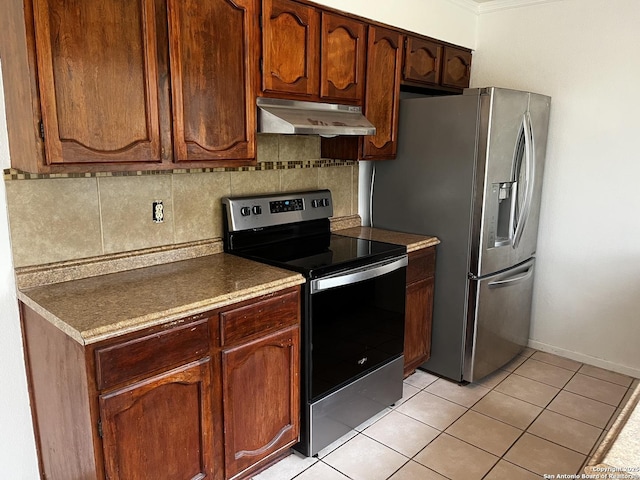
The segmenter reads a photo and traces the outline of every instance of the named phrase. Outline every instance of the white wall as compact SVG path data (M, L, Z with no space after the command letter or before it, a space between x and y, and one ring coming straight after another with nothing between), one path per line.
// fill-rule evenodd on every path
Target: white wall
M38 473L34 438L33 434L27 387L18 310L8 228L5 186L3 180L0 184L0 326L2 330L0 337L0 478L5 478L30 480L38 478ZM10 167L7 135L5 109L2 78L0 73L0 171Z
M538 266L535 283L531 346L635 376L640 376L640 216L638 137L640 133L640 97L638 93L640 58L637 49L640 44L640 3L636 0L565 0L519 8L494 11L479 15L477 50L473 59L472 86L492 85L535 91L553 96L538 246Z
M475 48L476 34L476 14L473 7L465 7L466 2L458 0L398 0L394 1L384 0L313 0L317 3L401 28L469 48Z

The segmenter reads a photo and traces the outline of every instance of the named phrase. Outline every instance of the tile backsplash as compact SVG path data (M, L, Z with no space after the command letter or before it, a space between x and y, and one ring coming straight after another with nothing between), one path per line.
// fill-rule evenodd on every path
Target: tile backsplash
M320 159L320 137L268 135L258 135L258 165L254 167L177 170L169 172L133 172L125 174L96 174L91 176L25 175L15 171L5 173L7 202L15 268L92 257L100 255L221 237L223 231L220 199L225 196L327 188L333 192L335 218L357 214L358 194L358 163ZM152 219L152 202L162 200L164 208L164 223L154 223Z

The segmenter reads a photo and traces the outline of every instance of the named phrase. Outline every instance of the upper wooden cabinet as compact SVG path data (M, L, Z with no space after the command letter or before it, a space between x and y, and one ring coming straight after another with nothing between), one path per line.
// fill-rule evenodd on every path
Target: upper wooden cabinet
M264 95L319 101L332 101L361 104L363 96L366 47L366 27L362 22L337 14L321 11L313 7L288 0L263 0L263 91Z
M366 28L364 24L356 20L339 15L323 12L322 17L321 74L320 95L322 99L334 100L346 103L361 103L363 98L365 73L366 53Z
M395 31L370 25L368 35L367 68L367 76L365 96L365 116L376 126L376 135L363 137L362 159L386 159L395 157L397 146L398 107L399 101L402 59L402 35Z
M229 159L253 159L255 155L255 101L256 93L255 82L258 64L257 33L259 29L255 0L168 0L169 12L170 67L173 114L173 136L176 161L222 160Z
M438 85L440 81L440 77L443 47L441 44L431 41L415 37L407 36L405 42L404 63L402 79L404 83L430 87Z
M154 1L92 0L73 2L61 0L35 0L33 4L35 19L35 37L46 162L51 165L96 162L159 162L161 158L158 94L158 64L156 40Z
M319 24L319 12L313 7L285 0L263 0L262 27L263 42L262 85L264 92L273 92L306 96L312 96L317 95L318 87L319 44L318 40Z
M10 135L12 166L22 170L41 173L161 169L212 166L235 166L255 163L255 99L258 86L259 37L258 0L133 0L86 0L79 2L53 0L7 0L7 14L12 17L1 37L8 114L11 122Z
M471 51L446 45L421 37L407 36L405 43L405 50L402 83L409 86L448 91L455 93L461 92L462 89L469 87L471 59Z
M467 50L460 49L455 47L445 46L444 49L442 85L461 89L469 87L472 54Z
M471 57L470 51L301 0L83 0L4 0L0 42L12 167L32 173L64 173L255 165L256 145L256 95L365 106L367 118L378 128L375 136L322 143L328 158L386 159L395 157L399 84L456 93L469 85Z

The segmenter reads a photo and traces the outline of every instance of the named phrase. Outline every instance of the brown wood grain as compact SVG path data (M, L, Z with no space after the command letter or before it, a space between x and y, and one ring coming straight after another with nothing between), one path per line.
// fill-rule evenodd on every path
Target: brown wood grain
M319 28L320 18L318 10L313 7L288 0L263 0L263 11L262 15L263 27L263 91L268 92L276 92L280 94L291 94L295 96L317 96L319 89Z
M403 83L425 85L430 87L439 85L440 80L440 76L443 48L442 44L411 36L407 36L404 56L403 79Z
M43 157L43 144L39 136L40 102L36 80L36 65L33 26L33 11L30 0L4 0L0 17L0 57L2 61L4 96L11 167L25 171L36 172Z
M404 348L404 376L406 377L414 372L416 368L430 358L433 314L435 262L436 258L436 247L432 246L409 253L409 260L407 271L406 303Z
M30 393L41 473L48 478L116 479L193 478L220 480L224 478L247 478L284 455L299 438L299 355L300 287L291 288L168 323L83 346L21 303L21 315ZM236 336L236 346L221 349L220 313L231 313L226 319L228 327L247 336ZM230 465L224 464L230 454L233 458ZM228 323L239 321L235 330ZM268 329L261 332L256 326Z
M409 263L407 269L407 284L413 283L419 280L434 276L435 271L436 253L436 247L433 246L413 251L409 253Z
M325 99L361 105L363 101L366 58L366 27L363 23L344 16L322 12L321 49L321 73L320 96Z
M172 366L180 365L207 355L210 349L209 342L209 320L205 318L199 321L183 324L164 331L156 332L95 350L97 386L100 390L110 388L121 383L157 372Z
M34 9L37 57L47 162L51 164L97 162L160 161L160 138L154 1L150 0L127 2L120 0L91 0L70 4L62 0L34 0Z
M386 159L395 157L397 145L398 111L402 58L403 36L396 31L370 26L368 33L367 68L367 79L365 97L365 116L376 126L376 134L372 136L364 136L362 159Z
M468 50L447 46L444 47L442 81L442 85L451 87L466 88L469 86L472 55Z
M268 333L299 322L300 314L298 305L296 301L298 294L295 290L286 293L236 308L231 310L227 310L220 313L220 333L222 347L239 341Z
M283 449L296 443L299 437L299 327L295 325L254 341L222 351L223 416L225 427L225 456L226 478L230 478L249 468L256 469Z
M72 478L97 479L93 437L92 433L96 425L90 414L90 396L83 347L28 307L21 303L21 315L32 410L37 434L41 471L48 479L61 479Z
M172 90L173 98L173 129L176 161L241 159L248 160L255 158L256 128L256 79L258 72L258 31L257 0L213 0L205 2L194 0L169 0L169 28Z
M154 478L180 479L185 478L213 479L213 419L211 413L211 383L212 375L210 358L199 360L100 397L106 475L111 480L124 480Z

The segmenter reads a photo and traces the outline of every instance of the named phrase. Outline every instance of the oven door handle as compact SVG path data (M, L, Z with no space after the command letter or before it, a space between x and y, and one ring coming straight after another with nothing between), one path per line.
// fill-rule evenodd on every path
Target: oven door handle
M407 266L408 262L407 254L400 257L396 257L391 260L386 260L348 271L312 280L310 284L310 293L314 294L334 288L356 283L381 276Z

